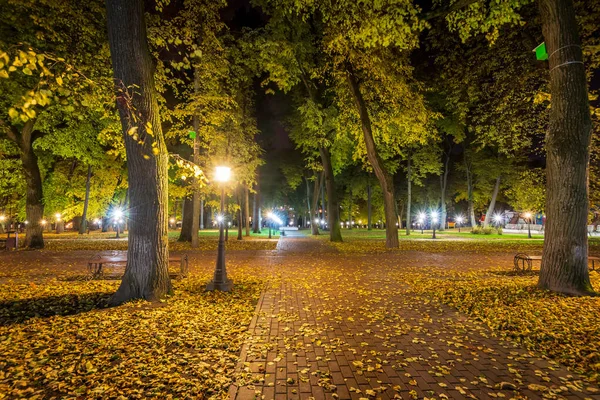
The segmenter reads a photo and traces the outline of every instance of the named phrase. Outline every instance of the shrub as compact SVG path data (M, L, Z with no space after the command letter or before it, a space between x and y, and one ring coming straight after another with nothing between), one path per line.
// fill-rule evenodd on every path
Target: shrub
M471 231L472 234L481 234L482 232L482 228L479 226L474 226Z
M498 227L497 229L497 233L498 235L502 235L503 233L503 229L502 227Z
M486 235L489 235L493 233L494 229L491 227L484 227L486 228L482 228L482 233Z

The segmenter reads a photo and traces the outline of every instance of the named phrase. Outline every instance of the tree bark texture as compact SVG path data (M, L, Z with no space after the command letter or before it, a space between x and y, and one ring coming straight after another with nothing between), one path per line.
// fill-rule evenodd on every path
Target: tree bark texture
M327 193L327 215L329 227L330 239L331 242L342 242L342 237L340 223L339 206L335 184L330 152L328 148L320 147L319 149L324 170L325 185Z
M29 120L23 127L20 134L17 138L17 143L20 149L20 155L26 182L26 216L28 223L26 229L25 247L38 249L44 247L43 234L44 227L41 224L44 214L43 193L42 179L38 163L38 159L33 148L33 134L34 120Z
M498 193L499 191L501 180L501 176L499 175L496 180L491 199L484 221L484 227L488 227L490 220L493 216L494 211Z
M407 211L406 236L410 235L411 231L411 213L412 191L412 169L411 160L409 156L408 160L407 173Z
M168 270L168 197L167 178L168 156L162 131L153 75L153 66L148 49L143 0L106 0L108 35L117 96L117 104L122 125L128 164L129 197L130 205L127 263L120 287L110 300L110 304L117 305L131 299L142 298L148 300L160 299L172 291ZM131 133L131 128L137 128L136 136Z
M84 202L84 206L82 216L81 222L79 228L79 234L83 234L86 232L88 224L87 219L87 213L89 201L92 168L89 164L88 169L86 183L86 190Z
M192 238L192 217L193 203L191 198L184 198L183 202L184 202L182 210L182 225L180 233L178 240L180 242L191 242Z
M589 277L588 262L587 220L588 216L588 166L592 125L588 97L586 76L573 4L571 0L538 0L542 23L542 29L549 56L551 103L549 129L546 135L546 171L547 183L545 236L539 282L540 287L572 295L585 295L593 292Z
M350 90L359 114L367 152L367 156L382 189L384 202L386 233L386 248L399 248L398 229L396 222L397 218L395 206L395 195L394 191L393 178L386 170L378 154L373 136L370 118L366 104L363 97L357 80L351 66L347 64L347 78Z

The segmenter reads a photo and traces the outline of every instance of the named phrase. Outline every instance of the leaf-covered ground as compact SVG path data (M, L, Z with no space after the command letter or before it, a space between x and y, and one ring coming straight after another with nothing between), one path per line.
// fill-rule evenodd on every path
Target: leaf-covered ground
M231 267L236 284L232 294L205 293L204 288L210 277L206 272L194 274L190 279L175 283L175 294L165 302L157 305L140 301L113 308L104 308L108 298L117 288L119 281L89 281L49 279L41 283L4 283L0 288L0 398L186 398L225 397L233 376L241 346L263 284L256 269L241 265ZM2 268L7 268L7 260L3 259Z
M513 240L401 240L405 250L385 251L381 239L350 238L343 244L330 246L326 240L305 239L299 247L292 237L281 240L277 251L227 251L228 270L236 285L233 294L203 293L214 266L214 252L184 250L190 255L191 279L174 282L175 294L162 304L135 302L116 308L103 307L119 280L85 280L86 262L97 250L24 251L0 254L0 378L0 398L227 398L230 384L237 381L239 398L311 398L369 399L384 398L428 399L489 398L599 398L600 298L569 298L536 289L536 275L516 276L511 273L512 257L517 250L541 251L541 241ZM593 285L600 290L600 273L591 272ZM260 297L260 313L253 314Z

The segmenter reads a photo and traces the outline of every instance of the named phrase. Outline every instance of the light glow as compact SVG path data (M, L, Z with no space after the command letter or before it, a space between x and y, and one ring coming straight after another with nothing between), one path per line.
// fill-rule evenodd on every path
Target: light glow
M6 218L5 215L0 215L0 221L5 221Z
M464 222L464 217L461 215L459 215L455 217L455 219L456 223L461 224Z
M55 216L57 222L61 221L61 215L60 213L56 213Z
M499 223L503 221L503 216L499 214L497 214L493 216L493 220L497 223Z
M223 183L228 181L231 177L231 168L224 166L217 166L215 169L215 180Z

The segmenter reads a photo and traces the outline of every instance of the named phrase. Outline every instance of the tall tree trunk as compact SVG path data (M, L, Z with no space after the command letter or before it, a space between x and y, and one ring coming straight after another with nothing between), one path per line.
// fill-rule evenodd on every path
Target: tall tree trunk
M242 214L242 201L241 188L238 188L237 193L237 197L239 209L237 214L238 218L238 233L237 240L243 240L242 227L243 223Z
M321 213L320 218L322 222L323 225L324 225L325 217L325 178L326 180L325 172L323 172L323 175L321 181L321 188L320 192L321 196ZM323 230L325 227L323 226Z
M79 228L79 234L83 234L86 232L88 224L87 219L87 213L89 201L91 176L92 169L91 165L88 165L88 170L86 182L86 190L83 210L81 222Z
M386 248L399 248L398 229L396 222L395 195L394 191L393 178L384 167L383 162L379 156L376 147L372 131L370 117L357 80L350 64L347 64L346 68L348 83L359 114L368 158L382 189L384 202L386 229Z
M205 228L204 219L204 199L201 198L200 201L200 230L204 230Z
M308 179L309 178L304 177L306 184L306 196L308 211L308 222L310 222L310 219L312 216L310 197L310 185ZM308 227L307 221L305 221L305 227Z
M352 193L352 189L350 186L349 190L348 205L348 211L349 229L352 230L353 228L353 221L352 212L353 204Z
M371 197L372 193L370 181L370 177L369 175L367 186L367 208L368 226L368 230L372 230L372 210Z
M558 292L577 295L585 295L593 292L589 277L588 264L587 220L588 216L588 172L589 154L592 126L588 99L586 75L572 0L538 0L543 27L543 32L549 55L551 105L549 129L546 136L546 152L547 156L546 169L547 183L545 236L539 282L539 286Z
M44 248L43 233L44 226L40 224L44 215L43 192L42 181L37 157L33 149L33 134L34 120L26 122L19 136L15 137L17 143L20 149L20 155L26 182L26 216L28 223L26 229L25 247L32 248ZM19 134L15 131L15 135Z
M318 201L320 192L321 184L322 174L315 174L315 181L313 189L313 205L314 215L310 217L312 218L311 223L311 227L312 235L319 235L319 223L314 221L317 220L319 216L318 211Z
M441 219L440 230L445 230L447 219L447 210L446 199L447 181L449 172L449 168L450 152L446 155L446 159L444 165L444 171L440 178L440 208Z
M407 212L406 217L407 215L406 234L407 236L411 234L411 217L412 217L411 213L412 191L412 170L411 159L409 156L408 160L407 173Z
M327 194L327 214L331 242L342 242L342 238L340 224L339 207L335 185L334 176L329 149L321 146L319 149L324 170L325 183Z
M260 187L257 183L256 190L256 192L254 196L254 200L253 221L253 233L260 233L261 231L261 204L260 191Z
M248 185L245 185L244 188L245 202L244 200L245 214L245 236L250 236L250 222L249 201L249 190Z
M184 202L182 210L182 225L180 233L178 240L180 242L191 242L192 238L192 217L193 203L191 198L184 198Z
M494 188L491 199L484 221L484 228L488 227L490 220L493 216L494 211L501 180L501 176L499 175L496 180Z
M473 190L473 179L471 167L470 163L467 161L465 161L466 170L467 178L467 190L468 212L468 216L471 226L474 227L477 225L475 217L474 209Z
M168 183L167 179L168 155L163 136L153 74L153 66L148 49L143 0L106 0L108 35L117 94L117 101L123 132L128 163L129 200L135 213L129 224L127 263L120 287L110 300L110 304L117 305L131 299L142 298L148 300L160 299L172 291L168 270ZM131 128L137 128L136 139L132 133Z
M193 196L192 201L193 205L192 212L192 223L191 248L197 248L199 244L198 234L200 222L200 216L201 200L199 180L194 178L192 181L193 191ZM193 123L195 134L193 145L193 161L195 165L199 164L200 149L199 126L199 121L198 114L199 110L195 110L193 118ZM194 72L194 93L198 96L200 80L199 72L195 69Z

